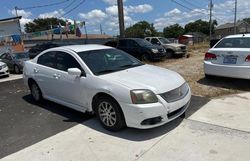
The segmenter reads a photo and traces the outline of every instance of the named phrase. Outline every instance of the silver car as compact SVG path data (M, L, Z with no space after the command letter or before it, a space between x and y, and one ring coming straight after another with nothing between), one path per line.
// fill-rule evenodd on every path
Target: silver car
M6 63L9 68L9 70L14 72L18 74L23 72L23 67L24 61L29 60L29 56L27 52L18 52L16 53L5 53L0 56L0 61L4 62L5 63Z
M8 76L9 74L8 65L7 67L6 63L2 62L0 62L0 77L4 76Z

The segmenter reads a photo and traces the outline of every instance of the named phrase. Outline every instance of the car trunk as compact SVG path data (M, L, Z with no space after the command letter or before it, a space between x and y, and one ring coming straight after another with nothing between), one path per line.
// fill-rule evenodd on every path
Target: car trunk
M211 62L215 64L228 65L246 66L248 66L250 65L250 61L246 61L246 59L250 54L250 49L248 48L213 48L209 50L209 53L215 54L216 55L216 59L212 60Z

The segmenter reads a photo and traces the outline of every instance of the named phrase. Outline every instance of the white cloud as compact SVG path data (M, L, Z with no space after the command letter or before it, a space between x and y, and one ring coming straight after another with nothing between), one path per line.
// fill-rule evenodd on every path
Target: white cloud
M125 7L127 11L127 12L136 13L145 13L149 12L153 10L153 7L151 5L147 4L141 4L143 5L131 6Z
M66 12L64 10L60 9L58 10L54 10L56 11L44 13L39 15L38 18L50 18L55 17L59 18Z
M31 16L33 14L31 12L27 11L27 12L24 10L17 10L17 12L18 16L22 16L23 18L27 18ZM16 12L13 8L13 10L9 10L9 12L11 15L16 16Z
M112 5L114 6L110 6L105 9L107 14L109 15L116 16L118 15L118 9L117 5Z
M170 11L165 13L164 16L173 16L177 14L180 14L182 12L178 9L176 8Z
M107 16L106 13L105 13L102 11L98 9L95 9L87 13L79 13L79 17L80 17L85 20L88 20L88 23L93 24L102 22Z

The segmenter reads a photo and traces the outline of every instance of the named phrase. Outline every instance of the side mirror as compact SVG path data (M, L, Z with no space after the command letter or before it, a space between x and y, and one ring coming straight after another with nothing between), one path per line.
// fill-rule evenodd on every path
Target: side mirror
M73 76L80 77L82 73L82 71L80 69L76 68L70 68L66 71L68 71L68 74Z
M160 45L161 45L161 43L159 41L155 44Z

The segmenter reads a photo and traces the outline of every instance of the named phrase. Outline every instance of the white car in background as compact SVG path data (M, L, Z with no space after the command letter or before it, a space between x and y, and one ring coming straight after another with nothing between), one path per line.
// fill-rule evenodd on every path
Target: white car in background
M162 68L150 65L146 65L123 51L110 47L99 45L75 45L49 49L43 52L31 60L25 62L23 77L26 85L30 88L32 96L36 101L40 101L44 98L69 107L82 112L95 112L104 128L113 131L119 130L126 126L144 129L162 125L184 114L189 105L191 97L191 92L189 86L183 78L178 74L172 71Z
M204 72L206 76L206 77L217 76L236 78L246 79L250 79L250 34L239 34L241 35L236 35L228 36L224 38L221 40L205 54L204 63Z
M3 62L0 62L0 77L5 76L9 76L9 70L7 64Z

